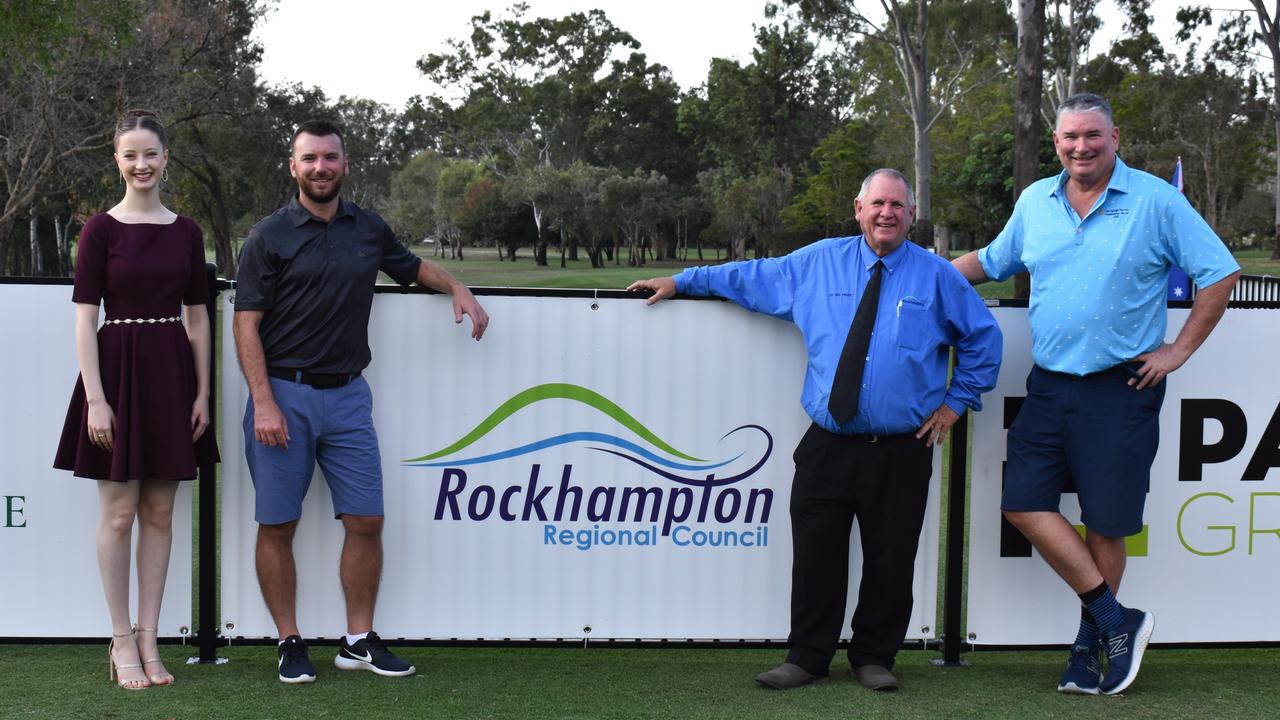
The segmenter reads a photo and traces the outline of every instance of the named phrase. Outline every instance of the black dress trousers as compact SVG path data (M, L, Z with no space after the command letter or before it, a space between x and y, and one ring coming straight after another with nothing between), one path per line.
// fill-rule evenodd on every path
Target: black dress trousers
M912 584L916 554L927 501L933 450L912 433L878 438L874 443L867 439L831 433L814 424L794 450L795 470L790 503L793 551L790 648L787 660L817 675L827 675L842 629L847 596L850 534L855 517L858 522L863 563L858 600L852 620L852 638L847 655L852 666L879 665L890 669L905 637L913 605Z

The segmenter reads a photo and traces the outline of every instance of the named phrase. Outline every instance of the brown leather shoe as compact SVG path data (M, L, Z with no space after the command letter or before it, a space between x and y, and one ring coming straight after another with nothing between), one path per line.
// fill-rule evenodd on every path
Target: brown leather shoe
M777 667L759 674L754 678L758 683L765 687L778 690L788 690L827 679L826 675L816 675L809 672L800 666L790 663L784 663Z
M885 667L877 665L864 665L853 669L854 674L863 686L874 691L898 691L898 682L894 675Z

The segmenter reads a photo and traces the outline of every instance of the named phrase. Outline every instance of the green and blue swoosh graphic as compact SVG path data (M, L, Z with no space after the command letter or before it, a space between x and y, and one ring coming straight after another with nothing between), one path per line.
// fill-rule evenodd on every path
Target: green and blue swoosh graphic
M743 454L718 462L710 462L677 449L646 427L628 412L606 397L585 387L564 383L548 383L529 388L515 395L500 405L474 428L452 444L435 452L402 461L406 465L424 467L457 467L505 460L548 448L573 443L589 443L607 446L590 448L618 456L678 482L706 484L705 477L685 478L681 472L706 474L740 459ZM571 400L587 405L615 421L651 446L645 447L633 441L607 433L582 431L564 433L502 451L444 460L463 451L492 431L521 409L546 400ZM763 464L772 451L772 437L764 428L756 425L745 425L727 433L724 438L741 430L752 429L760 431L767 440L767 448L762 458L745 475L751 474Z

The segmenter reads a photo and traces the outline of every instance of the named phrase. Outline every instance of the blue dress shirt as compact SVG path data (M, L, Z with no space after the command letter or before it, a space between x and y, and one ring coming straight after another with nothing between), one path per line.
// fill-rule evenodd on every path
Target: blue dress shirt
M1002 335L994 319L972 287L948 262L908 241L884 258L878 258L860 236L821 240L782 257L687 269L675 277L677 291L691 295L718 295L751 310L795 322L805 339L808 361L801 400L808 415L825 430L846 434L896 434L914 431L944 402L959 414L967 408L981 409L980 395L994 387L1001 359ZM857 415L843 425L836 423L827 407L836 368L862 292L878 259L885 263L877 316L864 371ZM947 378L950 345L957 348L958 357L949 388Z
M1067 172L1035 182L1022 193L1004 230L977 255L987 276L998 281L1025 270L1033 275L1029 312L1034 362L1042 368L1081 376L1117 365L1160 346L1166 334L1166 296L1171 265L1181 267L1201 289L1240 269L1225 245L1173 185L1153 175L1127 167L1118 157L1108 185L1083 220L1070 205L1066 195Z

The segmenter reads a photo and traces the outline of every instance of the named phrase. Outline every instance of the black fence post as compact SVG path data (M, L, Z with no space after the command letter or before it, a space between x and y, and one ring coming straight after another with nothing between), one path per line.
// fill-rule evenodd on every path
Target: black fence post
M944 581L944 598L942 658L930 661L933 665L943 667L966 667L969 663L961 658L961 609L964 575L965 509L966 502L967 436L969 413L965 411L952 428L949 463L947 539L945 544L946 570Z
M199 528L198 541L199 573L198 594L200 603L197 632L197 642L199 649L199 663L204 664L216 664L218 587L216 506L217 500L216 466L211 464L199 467ZM218 336L217 309L219 292L216 265L207 264L209 296L207 306L210 330L210 373L209 432L217 432L217 404Z

